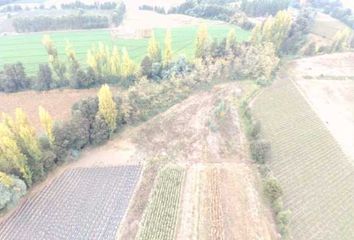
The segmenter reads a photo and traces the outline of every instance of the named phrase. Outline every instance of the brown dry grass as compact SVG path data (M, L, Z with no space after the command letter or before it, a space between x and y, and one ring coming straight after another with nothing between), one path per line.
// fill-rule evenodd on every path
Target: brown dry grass
M97 92L97 89L87 89L79 90L67 89L62 90L53 90L44 92L28 91L13 93L6 94L4 93L0 93L0 111L11 115L14 113L16 108L22 108L28 115L31 122L37 130L41 129L40 123L38 115L38 107L41 106L45 108L52 116L53 120L59 121L66 120L70 118L71 110L72 105L77 102L81 99L92 96L95 96Z

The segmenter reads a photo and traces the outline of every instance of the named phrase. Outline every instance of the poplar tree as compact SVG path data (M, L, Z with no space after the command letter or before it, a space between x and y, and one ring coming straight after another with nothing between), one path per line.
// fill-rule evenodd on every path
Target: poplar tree
M161 51L157 41L153 32L152 35L149 41L148 48L148 55L153 62L161 62Z
M235 49L237 43L236 38L236 33L235 29L231 29L228 34L227 36L226 45L228 49Z
M130 77L134 75L135 75L136 69L136 67L133 61L131 60L127 51L125 48L123 48L122 53L122 76L126 78Z
M121 61L119 51L116 46L114 46L112 52L112 54L110 60L110 71L112 75L120 76L121 72Z
M22 154L20 149L11 130L9 129L8 125L1 121L0 126L0 154L1 170L7 172L11 172L13 169L18 171L22 179L26 182L27 186L30 186L32 183L32 175L27 165L27 160L24 154Z
M39 106L39 117L42 127L44 130L48 138L51 145L53 145L55 139L54 138L53 131L52 133L53 127L53 122L52 118L48 112L41 106Z
M87 57L87 64L93 69L96 74L98 74L98 64L95 54L94 56L94 52L92 50L88 50Z
M25 114L21 108L17 108L15 112L15 119L9 118L11 117L6 117L5 122L15 137L17 143L20 148L22 153L26 156L30 170L32 174L32 181L34 182L40 179L43 175L43 165L41 162L41 157L42 155L38 140L36 135L35 130L30 124L26 114Z
M99 110L98 112L101 117L102 117L109 127L110 132L110 136L115 131L116 127L117 115L118 115L116 107L116 104L112 96L112 94L108 85L104 84L100 89L98 93L99 106Z
M65 65L64 63L60 62L57 49L56 48L52 40L49 35L44 35L42 40L42 44L43 44L48 54L49 62L50 66L51 66L53 71L55 72L59 79L62 83L67 80L66 79L65 74L66 70Z
M172 40L171 31L169 28L166 32L165 38L164 49L164 64L167 65L171 63L172 59Z
M288 35L291 25L292 21L291 16L287 11L279 11L275 17L269 17L261 24L257 24L255 28L253 29L251 38L252 42L257 43L271 42L274 46L277 51L279 51L284 41Z
M208 31L206 25L201 25L198 30L196 40L196 44L195 57L198 58L204 57L207 53L208 41Z

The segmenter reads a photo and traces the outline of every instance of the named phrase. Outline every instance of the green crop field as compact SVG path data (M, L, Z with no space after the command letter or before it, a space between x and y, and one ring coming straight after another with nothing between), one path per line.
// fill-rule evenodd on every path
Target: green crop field
M168 166L161 171L155 184L149 204L145 211L140 230L138 234L138 239L143 240L155 239L156 240L162 239L164 240L175 239L176 226L178 219L178 212L180 200L180 196L184 175L184 170L180 167L172 166Z
M253 111L256 117L261 123L264 137L270 141L272 146L272 157L270 166L274 174L279 180L284 191L285 206L291 210L290 227L291 239L302 240L347 240L354 239L354 229L352 224L354 217L354 167L344 155L339 146L326 127L303 97L294 84L289 78L275 80L274 84L259 95L253 105Z
M114 45L120 48L126 47L129 53L131 58L139 63L146 54L146 50L149 39L112 39L111 35L109 30L89 30L87 31L53 32L49 34L52 38L57 48L62 59L65 59L65 46L67 41L70 41L74 46L77 52L77 56L82 63L86 63L86 58L87 50L95 44L102 42L110 46ZM32 34L9 36L4 36L0 37L0 65L21 61L24 65L28 73L32 74L36 72L40 63L46 63L48 60L46 52L41 42L44 33L32 33ZM194 55L194 41L198 27L190 26L192 27L180 27L172 29L172 45L175 56L183 55L188 58ZM210 38L216 38L220 39L226 36L229 31L234 26L226 25L210 25L208 28ZM166 29L154 29L156 37L159 42L162 48ZM239 28L236 28L238 40L243 41L249 38L250 33Z

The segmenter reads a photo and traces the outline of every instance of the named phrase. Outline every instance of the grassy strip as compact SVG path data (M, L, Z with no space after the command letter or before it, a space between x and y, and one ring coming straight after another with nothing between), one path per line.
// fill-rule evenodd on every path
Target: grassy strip
M155 239L157 240L162 239L166 240L175 238L175 236L178 212L180 201L180 196L184 175L184 169L173 165L169 165L162 169L158 176L152 193L151 200L145 211L143 219L137 239L143 240L147 239Z
M289 235L288 227L290 211L285 209L283 205L283 191L277 179L273 175L267 163L267 162L271 157L271 143L261 138L261 125L259 121L255 120L249 107L249 103L255 96L259 92L259 88L254 88L253 91L240 101L239 108L239 115L242 122L242 126L245 131L249 144L250 156L257 164L261 174L263 182L263 190L273 210L278 229L283 239L287 239Z

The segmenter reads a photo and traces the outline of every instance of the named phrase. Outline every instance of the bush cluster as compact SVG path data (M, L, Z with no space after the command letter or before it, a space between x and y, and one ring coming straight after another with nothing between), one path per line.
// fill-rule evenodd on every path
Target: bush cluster
M244 101L241 106L240 110L246 132L247 137L250 143L250 153L253 160L258 164L261 174L263 178L263 190L266 197L267 197L274 212L277 225L282 238L286 238L288 235L288 227L290 212L284 209L282 197L283 195L283 191L277 179L271 175L271 171L267 165L267 162L270 158L271 146L269 142L261 138L261 128L260 123L253 118L250 110L248 107L247 101Z

